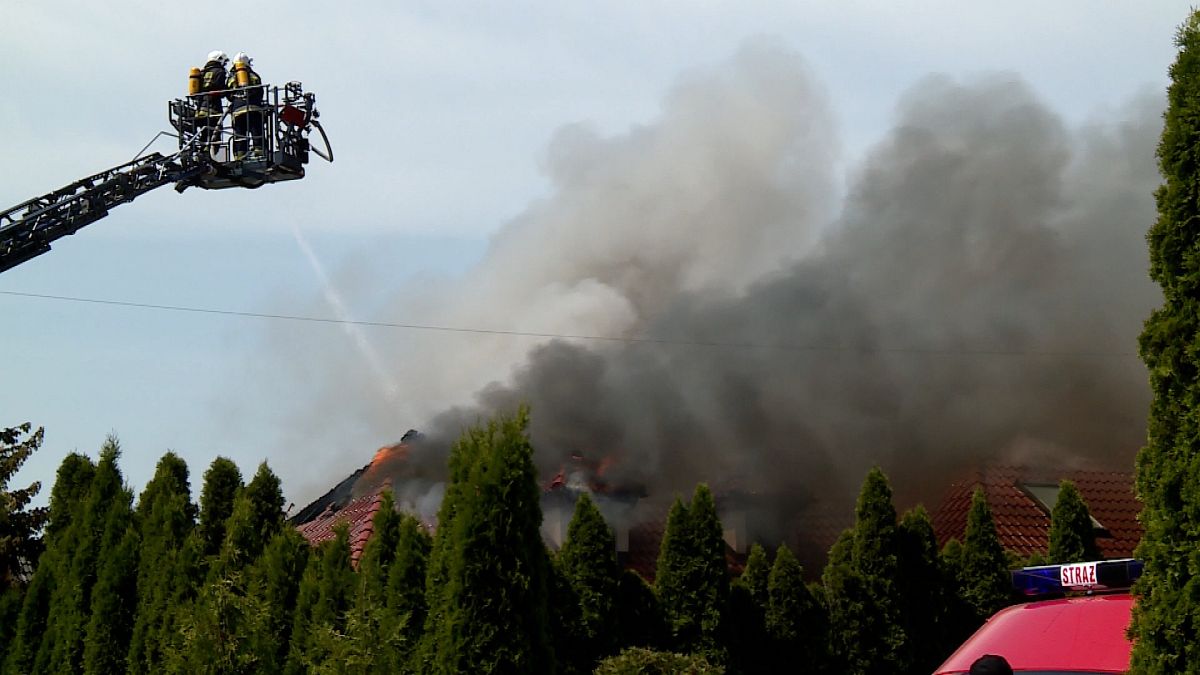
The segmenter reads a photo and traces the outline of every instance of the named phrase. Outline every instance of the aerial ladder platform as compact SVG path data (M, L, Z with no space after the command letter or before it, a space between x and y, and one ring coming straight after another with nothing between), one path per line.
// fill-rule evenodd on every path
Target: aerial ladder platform
M164 185L173 185L179 193L193 186L201 189L254 188L270 183L303 179L311 152L332 163L332 150L315 106L315 97L295 81L282 86L263 85L218 92L230 101L216 122L203 121L199 95L176 99L168 103L168 117L174 132L161 132L132 160L70 184L52 192L0 211L0 273L51 250L51 243L107 216L112 209ZM261 102L253 108L261 114L262 128L239 134L235 130L231 115L238 103L247 104L252 89L261 89ZM144 153L162 135L178 138L178 150L172 154ZM314 146L309 139L314 133L320 136L321 146Z

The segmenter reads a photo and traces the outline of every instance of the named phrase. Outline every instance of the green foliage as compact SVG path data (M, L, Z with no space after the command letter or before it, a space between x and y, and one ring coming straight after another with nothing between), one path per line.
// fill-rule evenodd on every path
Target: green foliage
M242 487L240 473L229 461L219 457L206 473L200 523L184 540L182 527L173 533L170 564L184 582L176 592L170 639L160 646L174 672L279 672L287 648L291 622L290 605L307 553L307 543L295 532L278 536L283 525L282 496L279 480L263 462L249 485ZM218 531L224 535L216 557L205 555ZM206 575L208 580L196 587L186 581ZM235 492L227 519L220 516L229 509L228 495L231 489ZM177 504L183 497L177 493L169 501ZM148 673L157 670L151 661Z
M50 498L49 519L45 529L46 552L42 556L23 600L13 640L5 661L5 673L22 674L48 672L49 653L53 645L54 625L50 620L51 603L59 583L66 583L78 530L73 526L93 480L96 468L89 458L76 452L65 457L58 470ZM39 653L42 664L38 665Z
M332 542L326 542L314 550L309 556L297 588L296 602L290 639L284 672L290 674L301 674L306 672L305 663L308 659L310 635L314 631L312 617L313 611L317 604L319 595L321 560L325 549L332 546Z
M198 531L202 545L201 549L203 556L207 558L218 554L225 539L227 522L233 513L236 497L243 487L241 473L235 463L225 457L218 457L212 463L204 475L200 504Z
M577 500L572 518L568 526L567 536L558 554L557 564L570 587L578 614L577 622L580 641L570 651L570 659L587 672L591 672L599 659L614 652L617 645L616 626L616 593L620 569L617 561L615 537L591 497L585 492Z
M71 552L64 575L56 585L50 608L51 622L42 646L44 653L48 647L47 661L40 654L35 669L56 672L78 672L82 671L84 642L93 602L92 594L100 567L100 562L113 552L122 540L129 525L132 495L125 486L117 464L120 452L116 438L110 436L103 445L94 476L85 499L72 519L67 546ZM128 644L118 645L122 656Z
M280 480L263 461L251 482L234 497L233 511L224 525L226 529L220 551L209 572L211 578L242 571L262 554L263 550L283 525L283 492L280 486Z
M425 584L427 613L417 658L421 666L419 670L429 670L436 650L435 637L441 633L441 627L445 619L445 611L449 605L445 595L448 589L449 569L453 541L451 535L454 530L454 523L473 490L470 480L470 474L476 463L483 446L476 438L480 435L477 429L468 429L452 444L448 462L448 480L437 516L437 526L429 558Z
M28 509L30 502L40 490L40 482L35 482L23 489L9 490L9 482L24 463L41 445L45 433L41 427L29 435L31 425L26 423L19 426L0 430L0 594L22 582L24 565L34 566L41 552L41 539L37 536L48 517L48 510L44 508Z
M644 648L628 648L616 656L604 659L595 671L595 675L722 675L725 671L721 666L711 664L702 656L656 651Z
M139 538L134 523L131 491L124 485L116 463L120 455L115 439L110 439L110 445L103 450L88 502L88 508L96 511L84 515L83 523L87 523L90 516L97 516L92 527L100 526L96 556L80 574L79 579L94 573L87 613L86 628L82 636L82 672L87 673L113 673L126 671L125 662L135 617ZM72 664L79 657L72 655Z
M132 513L120 513L115 509L109 521L125 521L107 525L123 532L122 540L114 547L105 549L102 555L100 570L92 596L91 612L84 643L83 672L93 674L127 672L126 658L133 628L137 603L137 588L139 535L130 522Z
M768 603L769 580L772 569L772 564L768 559L764 547L755 542L751 547L748 555L746 565L740 579L740 583L746 588L754 602L765 608Z
M339 641L345 639L346 619L354 597L355 574L351 566L348 529L344 523L335 529L335 538L322 544L307 566L300 584L286 672L312 672L330 668L343 648Z
M141 543L137 563L137 607L127 660L129 672L138 674L158 672L163 661L165 646L173 632L177 606L189 595L182 589L196 585L196 580L187 578L182 565L183 546L194 528L195 508L191 501L188 469L183 459L173 453L167 453L159 460L154 477L147 484L138 501L137 512Z
M780 545L770 572L768 591L769 600L766 615L766 629L772 640L772 672L780 672L797 663L805 663L807 672L817 673L825 671L828 627L825 612L804 582L802 566L786 546Z
M347 617L344 630L339 630L327 625L320 626L310 638L324 658L307 663L307 672L354 675L365 673L385 674L411 672L406 666L395 666L395 655L409 651L412 647L407 642L407 626L390 624L384 615L384 608L380 606L369 606L362 612L352 612Z
M218 558L211 569L211 574L220 575L239 572L260 556L267 543L283 526L283 497L279 479L263 461L250 483L235 496L232 512L225 524L225 534Z
M974 613L974 621L977 626L1011 601L1011 579L1007 564L1006 552L1000 542L986 497L981 487L977 487L973 494L957 574L959 593Z
M387 603L388 575L394 559L399 538L401 516L396 511L390 490L378 496L379 507L373 518L371 538L367 541L359 562L353 606L347 615L344 633L327 630L319 635L326 643L332 661L356 672L399 672L405 663L398 653L409 649L402 619L394 617ZM416 587L423 586L423 578Z
M553 672L554 664L547 631L548 560L540 534L540 492L527 433L528 413L524 408L513 417L497 417L484 426L468 429L456 445L457 459L474 459L465 473L452 454L451 480L446 493L451 502L448 523L440 520L431 573L444 580L444 590L434 596L429 609L435 625L429 662L423 665L428 672Z
M288 655L301 578L306 568L310 555L310 545L295 529L288 527L275 534L260 557L247 572L250 580L248 594L262 611L262 620L256 624L257 631L249 637L248 650L257 656L255 673L277 673L282 671Z
M631 570L624 570L618 578L615 607L618 618L617 644L624 647L646 647L651 648L663 645L667 642L668 631L662 610L652 587L638 574Z
M706 485L700 484L695 490L690 505L686 506L677 498L669 513L656 570L656 591L669 626L674 646L682 651L701 654L714 663L723 664L726 659L722 619L727 607L729 592L729 580L722 529L711 492Z
M548 565L547 590L548 623L549 639L554 649L558 675L576 675L580 673L590 673L595 668L596 660L592 655L581 619L581 609L580 598L563 569L560 560L547 549Z
M1100 556L1095 539L1095 533L1088 507L1074 483L1068 480L1061 481L1057 500L1051 515L1050 541L1048 557L1052 564L1057 564L1098 560Z
M18 618L21 610L23 598L23 586L14 585L3 591L0 591L0 666L1 668L15 636Z
M839 672L868 674L900 672L904 665L904 648L906 637L900 622L900 593L896 583L899 563L896 515L886 477L877 467L868 472L856 505L856 523L853 529L844 532L832 549L823 577L830 622L830 643Z
M906 672L930 673L950 654L960 641L959 621L961 617L952 569L945 565L939 553L933 527L928 512L919 505L903 515L898 526L899 546L899 564L897 580L901 601L901 624L907 638L903 658Z
M384 491L379 497L379 507L373 518L371 536L365 545L359 563L356 605L361 608L369 606L382 606L386 604L389 571L396 554L396 549L399 542L401 516L396 510L391 491Z
M262 668L261 655L253 649L251 638L266 621L268 611L258 599L245 593L245 580L238 571L206 582L198 599L180 619L178 641L167 648L166 671L173 673L194 673L225 674L259 672L272 672Z
M1149 232L1150 276L1161 286L1165 302L1146 320L1139 344L1141 356L1149 371L1152 394L1147 443L1137 458L1136 487L1144 508L1139 519L1145 530L1136 554L1146 562L1143 574L1137 584L1131 635L1135 638L1131 665L1136 673L1195 673L1200 661L1200 580L1200 554L1195 543L1200 539L1200 415L1200 366L1196 347L1200 329L1200 273L1197 269L1197 243L1200 239L1200 106L1200 12L1193 10L1176 33L1177 58L1171 67L1165 122L1157 153L1164 182L1155 193L1159 216Z
M433 540L416 518L410 515L403 515L400 523L394 558L388 571L387 606L389 619L399 625L404 637L404 648L396 653L396 671L407 668L421 636L427 614L426 596L424 588Z
M769 599L769 579L771 567L764 548L756 543L751 546L745 567L740 577L731 585L727 617L729 659L728 663L732 671L749 674L771 672L774 653L773 641L767 636L766 615Z
M956 538L950 538L943 547L940 553L940 558L944 567L952 572L953 578L951 580L957 582L957 576L958 570L962 568L963 554L963 548L961 542Z

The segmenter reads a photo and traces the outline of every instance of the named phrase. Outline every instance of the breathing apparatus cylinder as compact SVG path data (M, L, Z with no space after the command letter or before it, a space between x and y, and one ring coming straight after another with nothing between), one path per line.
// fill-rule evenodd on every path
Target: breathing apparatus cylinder
M250 85L250 78L248 66L245 62L236 62L234 67L236 82L239 87L245 87Z
M194 95L199 94L201 89L201 69L197 67L192 67L190 70L188 82L188 95Z

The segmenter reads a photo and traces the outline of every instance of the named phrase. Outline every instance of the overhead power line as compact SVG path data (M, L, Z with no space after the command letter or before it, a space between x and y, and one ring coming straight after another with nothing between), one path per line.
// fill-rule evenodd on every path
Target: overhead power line
M1136 352L1124 350L1073 351L971 348L856 347L852 346L693 340L649 337L598 335L506 330L456 326L342 319L326 317L241 311L222 309L135 302L129 301L0 290L0 295L16 297L152 310L273 320L423 331L620 343L755 350L859 353L863 354L884 353L979 356L1060 356L1101 358L1136 357Z

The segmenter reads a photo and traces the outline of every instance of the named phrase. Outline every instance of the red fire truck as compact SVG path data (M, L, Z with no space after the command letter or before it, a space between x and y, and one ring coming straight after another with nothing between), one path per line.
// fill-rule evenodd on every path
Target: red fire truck
M1004 656L1016 673L1035 673L1039 675L1124 673L1129 670L1131 644L1126 635L1133 603L1129 588L1141 572L1142 562L1131 559L1025 568L1013 571L1014 586L1026 596L1048 598L1004 608L992 617L935 671L935 675L967 673L975 660L986 653Z

